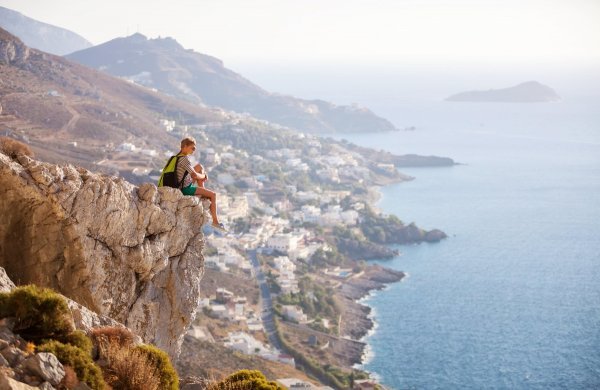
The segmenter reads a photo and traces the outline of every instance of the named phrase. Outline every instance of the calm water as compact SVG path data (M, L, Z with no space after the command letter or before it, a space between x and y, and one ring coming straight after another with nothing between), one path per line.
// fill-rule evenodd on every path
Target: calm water
M439 244L399 247L402 256L382 264L408 272L409 278L366 300L375 310L376 332L368 338L372 353L364 368L377 374L385 384L396 389L506 389L585 389L600 388L600 110L599 104L567 101L555 104L390 103L379 108L389 117L397 113L397 122L418 127L416 131L371 135L349 135L343 137L359 144L401 153L416 153L449 156L466 165L449 168L402 170L417 178L413 181L384 188L380 207L407 222L413 221L425 228L441 228L451 237Z
M380 208L425 228L441 228L451 237L439 244L398 247L404 255L382 264L408 272L410 277L367 300L375 309L376 331L368 340L373 354L364 367L378 375L385 384L394 389L600 389L600 75L595 67L527 66L452 67L445 64L417 68L383 67L368 69L351 68L346 64L329 68L258 66L241 68L242 73L269 90L310 98L320 98L342 104L358 102L402 128L416 126L416 132L339 136L363 145L400 153L448 156L466 165L449 168L404 169L417 180L384 188ZM508 87L527 80L537 80L556 89L565 101L549 104L508 104L444 103L442 98L464 90Z

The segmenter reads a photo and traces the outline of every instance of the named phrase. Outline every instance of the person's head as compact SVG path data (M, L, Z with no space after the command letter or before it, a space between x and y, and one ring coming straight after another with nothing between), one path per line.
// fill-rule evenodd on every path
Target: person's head
M194 153L194 152L196 148L196 140L192 137L185 137L181 142L181 153L187 155Z

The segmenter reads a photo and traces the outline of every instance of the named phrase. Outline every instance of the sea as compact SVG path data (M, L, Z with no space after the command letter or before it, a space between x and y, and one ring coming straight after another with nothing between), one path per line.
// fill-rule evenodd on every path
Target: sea
M439 243L396 247L401 255L377 263L408 273L407 278L369 296L363 302L371 307L375 328L365 339L369 346L362 367L391 389L600 389L600 90L597 75L551 71L544 73L491 70L484 72L452 70L389 70L382 72L347 71L346 78L338 72L313 71L297 69L290 80L290 70L267 72L248 68L245 75L265 88L304 97L318 97L338 103L358 102L393 122L401 131L381 133L334 135L360 145L402 154L411 153L451 157L459 164L451 167L400 169L416 179L381 188L382 198L376 206L408 223L413 222L424 229L441 228L449 237ZM472 103L444 102L443 97L466 90L506 87L534 79L555 88L563 100L551 103Z

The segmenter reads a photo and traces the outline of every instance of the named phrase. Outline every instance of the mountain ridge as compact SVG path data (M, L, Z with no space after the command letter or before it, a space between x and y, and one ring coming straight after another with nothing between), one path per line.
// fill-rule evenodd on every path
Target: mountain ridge
M17 36L28 46L46 52L57 55L63 55L90 47L93 44L74 32L69 30L30 18L16 11L0 6L0 26L4 29Z
M123 77L146 86L194 103L220 107L240 113L246 112L255 117L305 132L323 133L348 132L388 131L397 130L393 124L364 107L340 106L321 100L307 100L269 92L235 72L225 67L222 61L214 57L183 48L175 39L169 37L150 39L138 33L127 37L116 38L100 45L69 54L67 58L119 77Z

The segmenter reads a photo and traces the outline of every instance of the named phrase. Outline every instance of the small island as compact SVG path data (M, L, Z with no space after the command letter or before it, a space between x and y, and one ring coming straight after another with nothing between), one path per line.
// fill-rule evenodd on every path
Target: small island
M499 89L492 89L485 91L469 91L456 94L445 99L445 101L466 102L552 102L561 100L560 96L551 88L536 81L528 81L509 88Z

